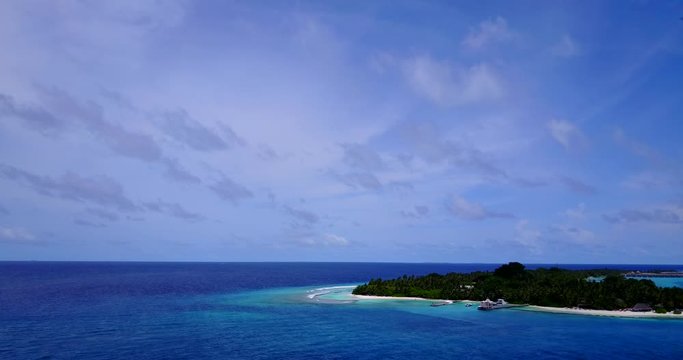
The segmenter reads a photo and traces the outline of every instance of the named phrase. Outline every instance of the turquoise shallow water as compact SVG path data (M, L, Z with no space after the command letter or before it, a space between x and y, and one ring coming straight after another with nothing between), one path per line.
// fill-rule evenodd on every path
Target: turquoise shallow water
M463 358L472 359L683 359L683 321L673 320L623 319L539 313L515 310L477 311L460 303L432 308L429 301L378 300L356 301L348 295L350 288L323 289L335 285L353 285L374 276L391 277L406 273L423 274L431 272L464 271L474 268L488 269L496 265L419 264L27 264L0 264L0 359L123 359L188 359L211 358L240 359L400 359L410 358L443 359Z
M650 278L638 278L641 279L648 279L653 281L657 286L662 287L678 287L683 288L683 277L654 277Z

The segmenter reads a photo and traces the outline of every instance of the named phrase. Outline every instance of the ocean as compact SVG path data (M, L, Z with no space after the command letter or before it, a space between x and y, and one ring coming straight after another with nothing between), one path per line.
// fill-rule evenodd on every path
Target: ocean
M391 278L399 275L493 270L497 264L306 263L131 263L77 262L0 262L0 359L9 359L408 359L683 359L683 320L625 319L541 313L515 310L477 311L459 304L432 308L425 301L312 301L311 294L339 291L322 287L359 284L373 278ZM683 266L635 265L553 265L565 268L620 268L638 270L682 270ZM667 286L682 286L672 282Z

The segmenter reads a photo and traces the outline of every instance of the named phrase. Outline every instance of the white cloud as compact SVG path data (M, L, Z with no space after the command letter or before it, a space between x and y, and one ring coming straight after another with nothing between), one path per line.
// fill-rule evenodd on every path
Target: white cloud
M586 143L586 139L581 130L569 121L557 119L552 119L547 125L549 131L553 138L566 149L577 148L583 147Z
M550 48L551 53L556 56L561 57L571 57L579 55L581 51L580 47L572 37L568 35L564 35L561 40Z
M450 205L450 209L453 214L459 217L470 219L481 219L486 217L486 211L481 205L474 203L468 201L461 197L455 197L452 201Z
M345 246L349 245L349 241L344 237L339 235L331 234L324 234L322 240L323 244L330 246Z
M416 92L441 105L460 105L498 99L504 94L503 87L497 76L488 65L482 63L468 67L459 66L436 60L428 56L420 56L406 62L404 69L408 81Z
M623 209L617 212L603 215L603 219L608 222L615 224L638 223L645 223L669 225L679 225L683 224L683 206L679 205L673 205L669 204L667 205L647 208L643 207L636 209Z
M595 234L591 231L586 229L573 226L561 225L556 225L551 228L551 231L559 236L561 240L567 241L571 243L577 244L581 244L586 245L595 243L596 238Z
M314 233L310 233L300 237L296 242L300 245L308 246L313 247L344 247L349 245L351 243L344 237L339 235L328 233L322 234Z
M507 21L499 16L495 18L483 21L475 28L470 29L469 33L462 42L463 46L473 49L480 49L492 43L506 41L513 38L513 32L508 28Z
M131 65L138 64L139 56L146 54L145 47L154 36L158 35L159 31L180 25L185 18L187 5L185 0L172 0L166 1L146 0L95 1L65 0L56 2L12 1L0 1L0 14L6 14L12 21L10 27L5 28L0 24L0 43L7 41L7 45L25 56L15 56L11 58L25 60L29 55L47 57L56 64L52 66L44 62L33 60L28 62L44 69L53 69L61 60L54 57L54 53L66 54L70 60L79 65L86 63L90 65L104 63L122 65ZM18 67L25 68L22 64L17 63Z
M35 240L35 236L27 230L20 228L0 227L0 240L9 241L28 241Z
M463 198L464 197L454 196L448 205L448 208L453 215L459 218L470 220L481 220L489 218L513 218L512 214L500 212L492 211L477 203L471 202Z
M529 248L535 253L539 253L540 251L538 247L540 238L542 234L540 230L531 227L528 220L522 218L515 226L515 240L519 243Z
M422 205L417 205L412 208L413 209L407 210L401 210L400 213L402 217L417 219L427 217L430 211L429 207Z
M683 184L683 179L677 179L674 175L656 171L645 171L630 176L623 181L622 180L621 186L628 189L635 190L650 189L655 188L659 189L680 188Z
M575 220L581 220L585 218L586 214L585 209L585 205L584 203L580 203L577 207L568 209L564 212L564 214L568 219Z
M640 142L626 135L624 131L620 128L614 129L613 135L614 141L619 145L623 147L635 155L647 160L653 164L653 165L664 166L668 165L668 161L658 152L654 149L646 144Z

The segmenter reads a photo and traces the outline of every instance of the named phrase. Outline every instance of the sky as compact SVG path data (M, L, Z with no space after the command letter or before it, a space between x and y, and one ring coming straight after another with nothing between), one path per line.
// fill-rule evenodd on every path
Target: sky
M683 263L683 3L679 1L167 1L10 0L0 1L0 260L223 261L333 261L495 263L513 261L540 263Z

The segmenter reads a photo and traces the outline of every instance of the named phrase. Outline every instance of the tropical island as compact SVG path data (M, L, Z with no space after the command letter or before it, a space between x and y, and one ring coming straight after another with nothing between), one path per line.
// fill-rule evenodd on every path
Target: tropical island
M628 278L623 275L628 271L606 269L584 270L568 270L555 267L527 270L523 264L511 261L492 272L450 273L443 275L434 273L423 276L404 276L391 280L371 279L368 283L357 286L353 291L353 295L377 296L401 298L405 297L447 300L464 300L505 299L508 303L531 305L544 308L620 311L628 310L680 315L680 310L683 306L683 289L657 287L652 280Z

